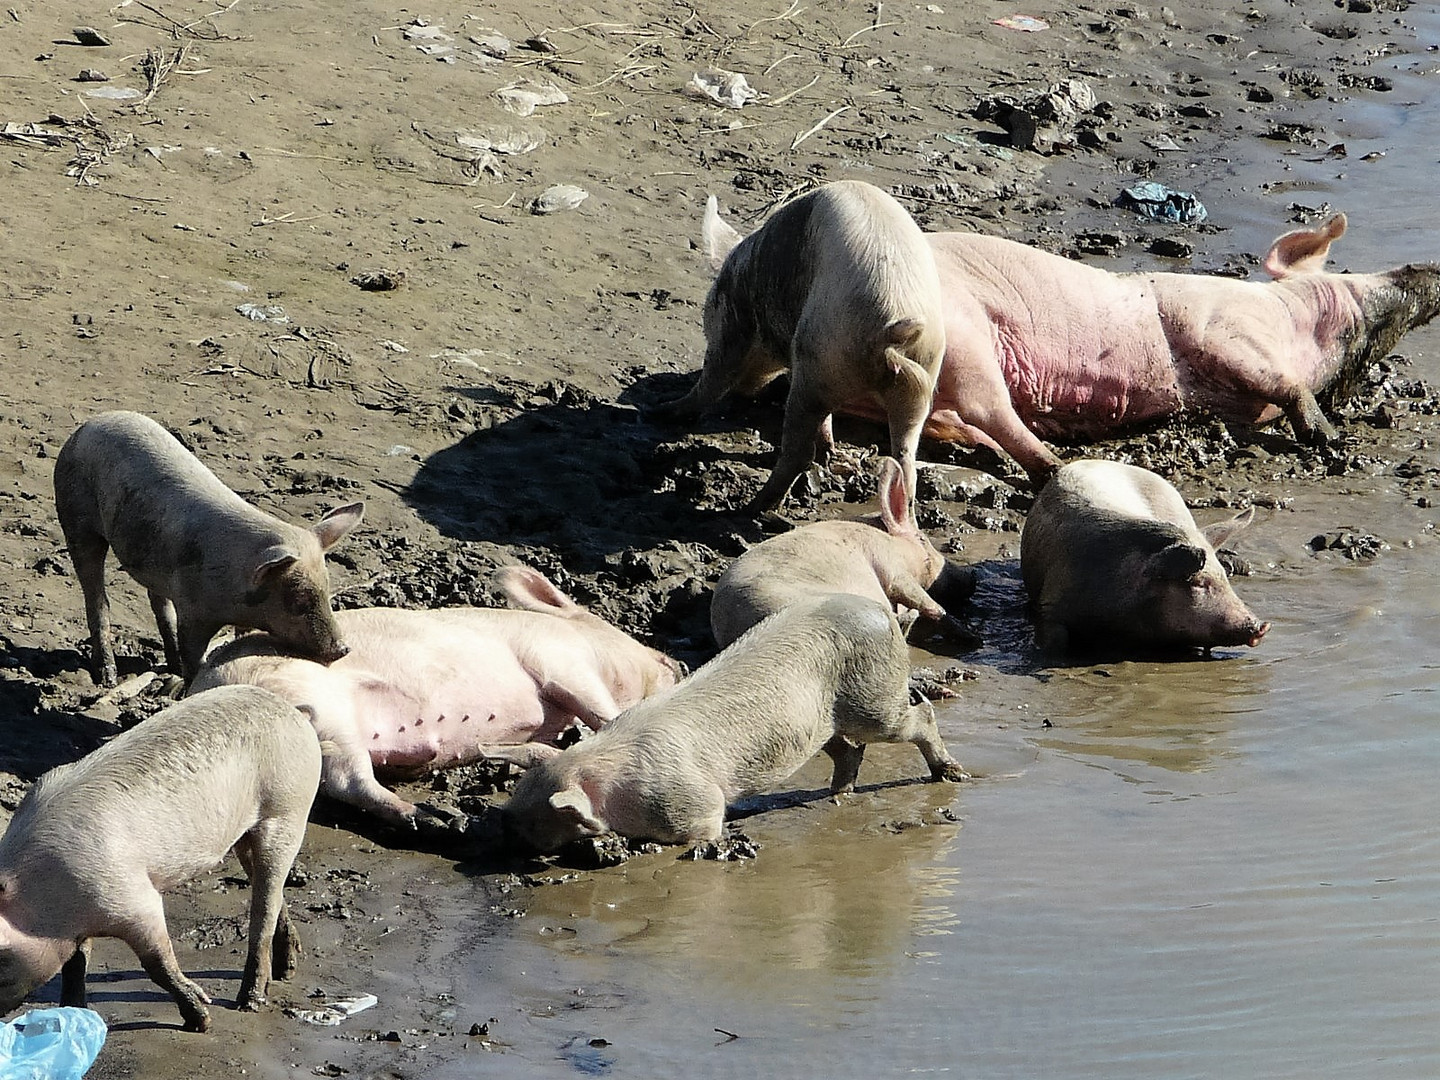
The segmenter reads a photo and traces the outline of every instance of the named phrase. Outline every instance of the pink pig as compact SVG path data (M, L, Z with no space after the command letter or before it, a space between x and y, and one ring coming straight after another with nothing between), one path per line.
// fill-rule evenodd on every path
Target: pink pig
M413 822L416 807L377 782L376 771L403 779L490 757L528 765L558 753L553 741L577 719L596 730L627 707L676 682L681 666L573 602L539 572L521 566L500 570L499 581L511 603L527 610L456 608L425 611L379 608L338 611L335 616L350 647L349 655L325 665L290 655L268 634L247 634L213 650L191 686L191 693L223 684L248 683L264 687L309 715L326 751L321 781L324 793L401 825Z
M1041 484L1060 464L1038 436L1072 443L1106 437L1195 407L1230 421L1258 425L1285 415L1300 441L1323 444L1336 436L1315 397L1327 387L1343 392L1370 360L1383 357L1403 334L1440 314L1440 265L1410 265L1375 274L1335 274L1322 270L1331 245L1347 228L1342 214L1317 229L1300 229L1278 237L1263 261L1269 283L1178 273L1114 274L1004 239L958 232L930 234L945 300L947 349L925 433L931 437L1007 451Z

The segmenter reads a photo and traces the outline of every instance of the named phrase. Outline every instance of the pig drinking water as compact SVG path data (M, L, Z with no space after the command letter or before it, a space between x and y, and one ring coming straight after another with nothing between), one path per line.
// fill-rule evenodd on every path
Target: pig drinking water
M596 729L636 702L676 681L680 665L577 605L536 570L512 566L500 571L500 583L511 603L529 610L458 608L423 611L374 608L340 611L335 617L352 651L328 666L288 655L269 635L246 634L213 650L193 683L192 691L236 682L264 686L309 715L319 738L327 744L321 782L324 793L398 824L412 824L417 808L377 782L375 772L406 778L488 757L527 765L559 752L552 744L576 719Z
M1316 399L1317 393L1348 394L1371 361L1383 358L1406 331L1429 322L1440 310L1440 265L1408 265L1384 273L1336 274L1323 269L1331 243L1346 231L1341 214L1319 228L1293 231L1277 238L1264 260L1268 283L1179 273L1112 273L1007 240L959 232L929 234L944 295L946 351L925 433L930 437L1005 451L1040 484L1061 464L1039 437L1074 443L1110 436L1194 408L1243 424L1264 424L1284 414L1299 441L1322 444L1336 435Z
M1131 465L1099 460L1082 460L1066 464L1042 490L1026 520L1021 537L1021 571L1038 625L1037 638L1045 648L1063 649L1069 645L1113 645L1118 642L1164 648L1257 645L1268 629L1235 594L1213 548L1252 519L1253 509L1200 531L1176 489L1157 474Z
M711 625L716 640L722 649L759 621L799 599L840 592L867 597L890 606L901 606L935 621L955 621L927 591L947 567L943 557L917 527L902 472L894 460L885 458L880 476L880 513L861 519L813 522L757 544L732 562L717 581L711 605Z
M283 900L283 885L302 842L319 775L321 751L312 729L298 712L274 696L255 687L229 687L179 702L146 720L80 760L49 771L24 797L0 843L0 1013L13 1009L35 988L62 971L61 1004L84 1007L88 941L94 937L116 937L132 947L148 975L175 998L188 1031L208 1028L207 994L179 970L165 919L162 893L220 863L233 846L250 880L249 944L237 1005L251 1011L264 1002L270 979L289 977L299 949Z
M126 571L147 590L171 670L191 679L213 634L226 624L267 630L296 650L327 663L345 654L331 611L329 581L323 554L362 520L363 504L355 503L328 512L312 530L292 526L244 502L157 422L132 412L108 412L83 423L66 441L55 461L54 484L58 516L84 597L91 638L94 681L112 686L117 679L105 582L105 557L111 548Z
M852 789L867 741L913 742L922 752L934 780L960 780L965 774L944 748L929 701L910 704L908 654L902 630L886 605L858 596L831 594L797 600L755 626L687 680L625 711L603 730L533 768L521 777L505 810L511 828L538 850L551 851L570 841L608 831L670 843L696 843L721 837L726 805L784 781L822 748L834 758L832 792Z
M827 452L832 444L830 414L862 402L889 421L891 450L914 493L916 448L944 351L939 284L933 257L918 226L891 196L859 180L825 185L783 206L756 232L744 239L720 220L713 196L708 202L704 231L707 252L718 273L706 300L703 317L707 348L702 370L691 392L664 408L673 415L690 416L712 407L731 391L752 395L787 369L791 376L779 456L772 474L750 506L752 511L774 508L814 457L817 447Z

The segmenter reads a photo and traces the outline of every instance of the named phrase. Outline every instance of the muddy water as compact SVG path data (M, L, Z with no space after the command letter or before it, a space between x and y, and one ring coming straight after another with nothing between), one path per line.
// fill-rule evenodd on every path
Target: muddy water
M1437 725L1440 558L1431 511L1378 478L1325 492L1296 485L1289 509L1265 512L1237 546L1256 568L1239 590L1274 626L1261 648L1188 663L1120 663L1039 669L1025 641L1012 551L997 546L979 600L990 646L969 660L980 676L940 720L948 741L979 778L959 791L904 782L920 771L916 754L873 751L862 778L874 785L838 807L819 795L825 772L817 763L797 779L802 798L743 823L765 849L754 863L679 865L668 854L532 892L527 914L489 944L472 990L505 1002L495 1031L511 1046L485 1063L500 1075L956 1075L993 1077L1430 1076L1440 1074L1435 998L1440 880L1440 730ZM1353 228L1337 261L1363 269L1440 255L1428 230L1435 146L1414 133L1440 129L1440 96L1429 91L1426 59L1402 59L1393 94L1338 106L1334 123L1349 149L1345 161L1309 162L1302 153L1228 165L1233 177L1284 179L1231 226L1261 250L1290 200L1350 209ZM1391 547L1369 563L1309 554L1309 537L1344 525L1376 535ZM1403 349L1426 379L1440 379L1440 330L1410 336ZM457 1061L431 1075L467 1075Z

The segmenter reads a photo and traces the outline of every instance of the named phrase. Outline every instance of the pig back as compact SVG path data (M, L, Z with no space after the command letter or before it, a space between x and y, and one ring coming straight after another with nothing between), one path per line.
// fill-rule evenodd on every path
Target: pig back
M47 772L25 797L0 844L0 868L14 868L40 860L80 871L78 877L104 883L106 867L123 867L125 872L144 870L160 889L210 868L221 860L236 840L263 818L306 816L318 785L321 755L318 742L305 717L271 693L255 687L239 686L213 689L168 707L78 761Z

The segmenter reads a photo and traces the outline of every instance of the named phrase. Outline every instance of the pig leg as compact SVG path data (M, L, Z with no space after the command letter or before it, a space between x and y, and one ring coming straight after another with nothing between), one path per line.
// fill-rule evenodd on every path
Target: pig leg
M86 938L79 942L75 953L66 961L61 970L61 989L60 1002L62 1006L82 1008L86 1007L87 998L85 981L90 951L90 939Z
M134 886L141 897L133 923L116 934L133 949L146 972L155 983L171 994L182 1014L185 1030L200 1032L208 1029L210 1020L206 1005L211 1001L205 991L184 975L178 965L165 921L161 894L145 879Z
M322 741L325 751L322 761L321 790L330 797L375 815L398 827L414 827L415 805L404 800L376 780L368 752L344 741L334 740L327 745Z
M896 376L894 383L884 394L884 405L890 433L891 453L902 469L906 492L911 494L911 504L916 490L916 475L918 446L922 431L930 414L933 395L933 385L917 364L906 360L907 370Z
M148 594L150 602L163 643L167 665L172 674L183 675L184 670L182 665L177 628L175 608L169 598L152 591Z
M181 676L188 684L200 667L205 653L213 636L224 624L208 619L198 619L188 614L178 620L178 646Z
M105 561L109 546L107 541L98 534L72 540L67 532L67 542L85 603L91 646L92 677L97 684L107 687L116 685L118 677L111 639L110 608L105 586Z
M236 850L251 882L250 928L246 963L236 1005L243 1011L257 1011L264 1002L272 976L278 971L292 971L295 959L289 953L295 942L285 909L283 891L285 879L303 840L303 819L298 828L294 822L272 818L261 822L237 843ZM283 917L286 925L281 942L277 929ZM283 944L285 956L279 949Z
M1323 413L1312 391L1307 387L1301 386L1297 391L1295 399L1283 407L1298 441L1313 446L1325 446L1337 440L1339 434Z
M282 900L275 928L270 959L270 977L279 980L288 979L296 970L301 949L300 943L289 915L287 907ZM236 843L235 852L252 885L252 899L253 903L256 876L254 847L248 835ZM261 958L262 970L264 961L263 952Z
M830 787L831 794L849 793L853 790L864 755L864 745L856 743L842 735L836 734L822 748L825 753L831 757L834 765Z
M887 598L894 604L901 604L918 612L929 620L942 621L946 616L945 609L932 598L918 580L907 574L899 574L889 579L885 584Z
M597 730L617 716L621 710L603 681L596 674L587 672L570 678L567 685L553 680L543 681L538 688L542 704L577 718L593 730Z
M759 493L746 508L747 513L754 514L773 509L783 500L794 482L814 459L815 446L832 410L825 400L821 387L813 386L805 370L819 361L797 354L791 377L791 386L787 399L779 456L770 476Z
M968 778L962 766L950 756L939 733L932 704L922 697L917 705L907 704L891 716L875 724L875 717L858 717L846 724L845 734L861 742L912 742L921 752L930 770L932 780L958 782Z

